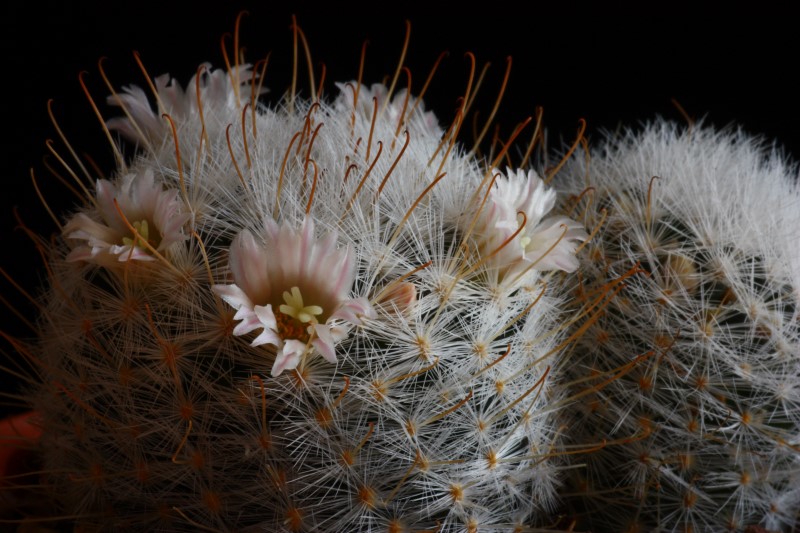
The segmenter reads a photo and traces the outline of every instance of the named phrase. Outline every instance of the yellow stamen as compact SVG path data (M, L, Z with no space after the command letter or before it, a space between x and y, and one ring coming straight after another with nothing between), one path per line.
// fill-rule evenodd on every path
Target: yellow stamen
M151 247L156 248L159 243L156 235L150 236L149 226L148 221L146 219L139 221L134 221L132 224L136 232L133 238L131 237L123 237L122 241L124 245L135 247L140 245L138 243L149 243ZM147 246L142 245L143 248L147 249Z
M520 234L520 244L524 252L526 250L532 239L528 237L524 230ZM525 218L518 213L518 227L523 227L526 222Z
M322 314L323 310L320 306L313 305L309 306L305 306L299 288L295 286L291 290L291 295L288 291L284 291L283 298L286 303L279 306L280 312L297 320L302 323L318 323L316 316Z

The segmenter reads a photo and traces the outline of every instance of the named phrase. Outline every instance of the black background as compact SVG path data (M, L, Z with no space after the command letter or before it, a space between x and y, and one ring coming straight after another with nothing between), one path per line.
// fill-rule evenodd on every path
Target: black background
M96 63L101 56L114 86L146 83L130 52L138 50L151 76L169 72L185 83L203 60L224 67L219 45L221 34L232 31L237 13L247 10L242 26L242 41L252 62L273 51L266 79L274 101L290 84L292 13L307 35L316 65L326 64L329 93L333 82L355 79L362 42L368 40L365 83L376 82L394 71L402 45L406 19L412 23L411 42L406 62L413 74L413 87L418 91L440 51L450 52L425 99L445 124L451 119L467 79L466 51L472 51L480 63L492 62L478 107L486 114L500 85L507 55L514 57L510 82L498 120L505 134L542 105L552 147L574 137L580 117L588 121L590 140L601 131L635 125L659 115L683 121L670 99L676 99L690 115L718 126L736 124L784 147L789 155L800 156L798 89L793 79L798 67L796 18L762 3L744 10L727 3L707 3L700 7L671 3L647 3L645 7L608 2L549 5L530 1L524 11L503 1L485 2L480 10L449 2L337 2L316 6L306 2L220 2L203 5L193 2L82 2L6 4L2 9L3 92L0 103L0 251L0 266L34 294L45 273L33 247L17 226L11 209L16 206L25 224L46 235L55 230L30 185L29 170L34 168L49 204L63 214L73 202L44 169L45 139L57 138L46 112L46 101L52 97L57 118L77 151L91 155L105 171L111 168L110 149L79 85L78 73L86 69L86 82L107 118L116 114L102 103L107 92L99 77ZM32 319L36 312L4 279L0 279L0 293ZM1 331L23 337L30 334L6 308L0 309ZM17 357L2 339L4 356ZM13 381L3 377L3 388Z

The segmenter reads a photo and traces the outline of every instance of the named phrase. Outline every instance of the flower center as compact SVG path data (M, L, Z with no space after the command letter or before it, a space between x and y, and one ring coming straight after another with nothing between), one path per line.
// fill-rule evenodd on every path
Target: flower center
M524 252L526 250L532 239L528 236L524 228L519 235L519 242ZM517 221L520 228L525 221L524 217L518 213L517 217Z
M306 344L310 338L307 327L294 318L280 311L274 312L274 313L274 314L277 325L277 334L283 341L291 339L297 340Z
M285 303L279 306L279 311L274 313L277 324L277 331L279 336L283 339L295 339L305 343L310 339L306 324L314 324L318 323L317 315L321 315L324 311L320 306L314 305L305 306L299 287L294 286L290 291L284 291L283 296Z
M131 237L123 237L122 241L124 245L135 247L139 247L149 251L148 245L153 249L157 248L160 242L160 239L157 231L153 230L153 235L151 235L148 220L144 219L140 221L135 221L131 224L137 232Z
M284 291L283 298L286 303L279 306L279 311L294 318L303 323L318 323L316 316L322 314L323 310L320 306L313 305L307 306L304 305L303 298L299 288L295 286L291 288L291 293Z

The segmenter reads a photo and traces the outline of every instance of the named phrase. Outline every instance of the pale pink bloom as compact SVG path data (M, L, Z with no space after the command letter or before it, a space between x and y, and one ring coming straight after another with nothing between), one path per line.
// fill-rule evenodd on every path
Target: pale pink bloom
M229 262L235 284L216 285L212 288L229 304L238 311L233 318L240 321L232 332L236 335L244 335L261 328L261 333L252 341L252 345L272 344L278 348L276 360L272 368L272 375L277 376L287 369L295 369L304 355L314 349L332 364L336 362L334 344L348 336L347 324L362 325L362 319L374 316L373 308L365 298L351 299L349 295L355 276L355 259L349 246L339 250L336 245L337 235L333 233L320 240L315 239L313 220L307 217L298 231L270 220L265 223L264 244L259 243L249 230L243 230L231 244Z
M362 85L358 86L357 82L335 83L340 92L334 104L334 108L341 110L355 110L365 120L371 122L376 106L373 99L377 102L377 113L385 113L381 118L381 122L389 124L396 128L402 121L401 130L419 128L421 133L439 137L444 133L440 126L437 118L433 112L425 111L424 103L414 96L408 95L405 88L398 90L388 101L388 88L383 84L377 83L370 86ZM358 87L358 102L355 101L355 92Z
M192 77L184 90L178 82L167 74L156 77L153 81L158 95L157 101L158 109L153 109L147 92L136 85L124 86L121 92L107 97L107 103L124 108L130 116L113 118L107 122L108 129L116 130L129 140L139 143L161 138L165 134L170 132L169 125L162 115L166 114L178 122L199 116L198 94L196 89L199 75L200 99L205 113L211 113L217 110L227 108L238 109L242 104L250 102L250 93L249 84L255 79L255 75L250 69L250 65L240 65L237 70L228 71L223 69L212 70L210 63L202 63L201 72ZM235 89L237 82L239 86L239 101Z
M557 270L572 272L576 270L579 264L575 254L578 244L589 237L581 224L565 216L555 216L544 218L554 207L556 200L556 192L546 186L542 179L534 171L508 170L507 177L501 175L496 178L475 231L481 253L485 255L494 253L489 262L491 266L498 268L504 275L520 273L530 268L540 271Z
M67 261L85 261L108 265L129 260L151 261L155 259L144 242L161 254L173 245L187 238L182 229L192 215L182 211L182 204L175 189L166 189L155 183L152 171L148 169L141 173L124 175L118 184L102 179L96 182L96 211L78 213L69 220L62 231L66 238L83 241L66 256ZM138 237L129 227L134 226Z

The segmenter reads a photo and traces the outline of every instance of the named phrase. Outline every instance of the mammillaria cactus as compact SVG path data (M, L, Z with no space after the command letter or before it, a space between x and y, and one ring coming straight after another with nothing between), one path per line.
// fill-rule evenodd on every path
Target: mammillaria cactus
M557 283L549 283L547 271L575 269L575 250L588 236L576 221L552 214L556 196L533 170L496 170L508 146L492 161L482 161L455 142L463 113L447 132L410 92L346 82L333 102L316 97L313 79L308 100L291 93L275 108L256 102L262 81L258 69L238 63L223 71L203 64L185 88L167 76L154 79L152 96L133 86L108 97L123 113L106 124L139 149L129 160L118 151L116 175L98 180L68 169L85 204L63 224L59 239L38 241L48 257L49 286L43 296L39 341L18 347L36 367L28 391L41 428L42 487L61 513L84 527L103 530L326 531L524 531L547 520L556 499L561 435L556 416L565 399L553 382L564 334Z
M595 451L578 459L587 469L576 471L574 491L593 531L624 531L794 531L800 522L800 356L798 222L800 215L797 170L760 141L736 130L716 131L699 123L687 128L658 120L642 129L611 137L592 151L590 160L576 159L565 174L572 180L571 193L576 196L590 186L584 196L588 224L604 217L604 228L587 247L577 300L592 294L612 280L622 280L623 287L610 299L603 313L580 324L587 329L573 360L575 379L587 374L610 377L607 385L575 408L572 437Z
M3 325L2 334L12 349L2 373L25 382L22 394L3 390L7 399L35 410L2 424L0 522L85 531L449 532L622 531L789 533L800 525L797 217L796 169L743 133L693 124L688 129L660 122L600 143L564 166L547 164L538 120L526 124L535 141L526 147L501 111L469 123L482 104L476 88L491 84L473 64L464 93L427 112L453 60L438 62L423 84L405 47L393 76L378 78L363 54L356 81L346 82L358 58L342 69L313 63L304 34L293 23L294 65L277 54L252 66L245 64L238 34L227 37L226 69L203 64L172 79L167 74L117 89L108 79L131 81L117 69L118 52L80 79L104 128L90 115L70 118L63 85L50 112L64 125L46 163L57 179L45 181L35 169L37 192L58 231L52 238L25 208L18 219L47 265L44 291L35 295L39 321L5 302L38 338L21 341ZM641 108L674 94L688 107L780 136L781 117L793 117L784 95L792 86L777 49L789 49L792 32L769 31L775 38L754 40L748 12L746 40L708 24L688 40L653 39L654 23L611 22L586 9L552 17L542 5L534 27L495 8L438 30L452 8L427 5L414 30L438 35L433 49L457 51L481 33L502 49L525 46L499 93L546 103L549 126L559 123L552 96L595 126L632 120L626 100ZM113 37L86 33L93 40L140 48L139 68L160 72L192 67L206 57L163 32L132 40L118 21L125 18L139 36L154 23L155 12L142 9L109 19L103 8L92 12ZM362 20L347 10L376 12L376 7L313 6L313 42L359 51ZM25 26L21 38L49 68L31 70L25 55L12 54L10 72L47 72L47 82L26 84L50 91L61 65ZM158 24L177 20L193 34L207 33L216 23L209 5L190 14L180 4L158 6ZM108 134L117 168L111 173L80 152L94 143L74 141L74 131ZM633 41L646 48L648 62L597 61L587 42L618 52ZM71 33L90 9L50 7L49 14ZM36 4L28 21L58 43L65 37L44 25ZM81 204L63 217L54 189ZM99 71L110 93L104 105L91 83ZM18 461L20 444L34 451L35 468ZM772 83L739 89L750 78L769 72ZM724 42L712 76L706 52ZM281 98L280 75L292 72L292 89ZM14 127L33 124L30 107L24 108ZM740 89L748 105L725 108ZM472 128L477 139L471 151L460 143ZM757 67L740 60L759 48ZM31 287L2 269L11 286ZM545 157L529 166L529 147ZM559 43L556 53L532 43ZM282 6L262 7L272 19ZM258 34L272 32L259 16ZM671 31L676 21L657 17Z

